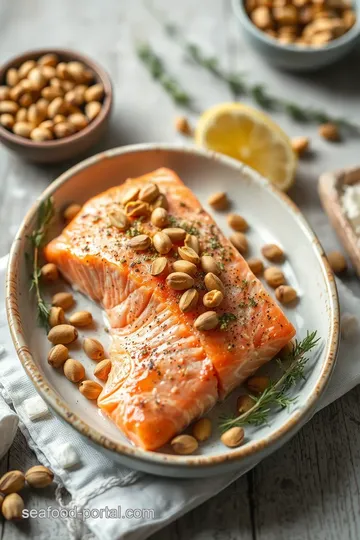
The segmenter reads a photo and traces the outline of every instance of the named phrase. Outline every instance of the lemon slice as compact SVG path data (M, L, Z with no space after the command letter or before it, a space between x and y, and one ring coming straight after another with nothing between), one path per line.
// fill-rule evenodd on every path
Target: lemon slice
M195 133L195 140L197 144L212 150L228 155L245 163L257 171L282 191L286 191L293 185L297 161L296 156L292 149L290 140L277 124L265 114L249 106L239 103L224 103L213 107L205 111L200 118Z

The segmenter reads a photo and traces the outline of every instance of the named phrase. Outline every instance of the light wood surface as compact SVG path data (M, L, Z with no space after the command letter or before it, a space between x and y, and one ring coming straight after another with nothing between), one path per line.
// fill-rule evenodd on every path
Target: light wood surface
M355 540L360 538L360 500L359 487L360 465L360 390L355 389L319 414L289 443L223 492L154 536L152 540L251 540ZM102 64L112 76L116 102L110 130L104 139L91 153L119 145L148 141L183 141L173 130L173 118L180 112L147 73L134 54L134 43L140 40L149 40L164 59L168 67L195 99L197 109L202 109L214 103L232 99L226 87L207 73L185 61L180 47L167 39L158 23L141 0L104 0L100 2L85 0L0 0L0 63L26 49L44 46L66 46L87 53ZM183 0L179 3L166 0L154 0L153 4L178 23L190 39L202 45L207 52L217 56L225 68L244 71L252 81L263 82L278 95L360 121L360 54L356 52L336 66L321 73L299 76L274 70L253 53L245 41L232 14L230 0ZM301 162L297 182L290 195L302 209L327 249L339 247L336 238L320 205L316 189L318 175L327 170L359 164L359 139L348 139L340 144L332 145L318 138L316 127L298 125L281 115L275 115L277 120L290 135L308 134L312 138L313 156ZM39 193L70 164L42 167L24 162L0 147L0 257L8 252L15 232L25 212ZM27 538L70 538L64 521L33 520L18 524L0 521L0 538L7 540ZM19 433L10 451L0 463L0 474L11 468L25 469L36 463L36 459ZM41 508L56 504L53 489L26 493L26 507ZM355 292L360 291L357 280L351 271L346 279Z

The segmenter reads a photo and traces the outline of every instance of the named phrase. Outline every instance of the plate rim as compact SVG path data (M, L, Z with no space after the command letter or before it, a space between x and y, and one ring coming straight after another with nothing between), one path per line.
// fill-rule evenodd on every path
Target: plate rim
M146 466L158 466L182 468L206 468L236 461L240 463L271 446L276 448L288 439L302 425L313 409L326 387L335 365L339 342L339 300L334 276L318 238L294 202L285 194L280 191L253 169L234 159L216 152L200 148L168 143L145 143L118 147L96 154L71 167L54 180L35 201L24 217L11 247L6 275L6 309L11 336L18 356L25 370L36 390L52 409L64 420L81 434L100 447L126 458L138 460ZM21 241L23 236L27 234L28 224L35 216L41 203L56 192L58 188L68 181L77 173L105 159L112 158L119 155L153 151L183 153L213 160L244 174L285 203L293 217L303 229L318 257L328 293L331 325L326 341L327 348L324 361L317 381L301 411L297 411L285 422L271 434L262 440L250 442L236 449L230 449L222 454L207 456L202 455L180 456L148 451L137 447L131 447L102 434L96 429L90 426L69 408L64 400L58 397L39 370L25 340L18 306L20 292L17 287L17 281Z

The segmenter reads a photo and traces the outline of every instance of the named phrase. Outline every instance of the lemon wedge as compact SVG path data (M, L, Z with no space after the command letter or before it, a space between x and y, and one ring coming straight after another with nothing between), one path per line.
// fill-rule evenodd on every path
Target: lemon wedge
M278 125L265 114L249 106L239 103L224 103L210 108L203 113L199 120L195 134L195 142L201 146L222 153L239 160L256 170L282 191L286 191L293 185L297 162L297 157L292 149L290 140Z

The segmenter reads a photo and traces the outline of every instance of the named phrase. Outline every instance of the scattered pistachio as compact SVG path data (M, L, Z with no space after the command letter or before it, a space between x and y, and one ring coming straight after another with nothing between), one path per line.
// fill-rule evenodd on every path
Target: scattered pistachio
M75 327L67 324L60 324L50 329L48 336L48 340L55 345L62 344L66 345L76 340L78 336L78 333Z
M63 366L64 375L70 382L76 383L82 380L85 376L85 369L83 365L80 361L69 358L65 362Z
M308 151L310 143L310 139L307 137L303 136L299 136L291 139L291 145L294 152L300 157L302 156Z
M141 188L139 194L139 199L142 201L149 203L153 202L159 195L159 190L158 186L154 183L148 183Z
M153 201L151 206L152 210L153 210L160 207L165 209L168 210L168 202L166 197L164 194L160 193L158 197Z
M234 247L243 255L245 255L248 251L248 242L246 237L243 233L239 232L234 232L229 238Z
M134 250L137 251L143 251L148 249L151 245L151 239L148 235L142 234L131 238L128 242L128 246Z
M285 277L283 273L279 268L275 267L270 267L264 270L264 277L269 286L276 288L280 286L285 284Z
M168 262L166 258L167 257L157 257L152 263L150 271L151 275L156 276L167 276L168 274Z
M177 436L171 440L171 446L175 453L184 455L191 454L196 451L198 447L198 443L196 439L189 435L183 434Z
M270 385L270 381L269 377L265 376L253 376L249 378L248 378L246 382L246 386L252 395L259 395L264 392L269 385Z
M160 207L153 209L151 216L151 221L153 225L157 227L162 229L167 226L169 221L168 214L167 210L161 207Z
M91 325L93 321L93 318L91 313L87 311L79 311L74 313L69 317L69 321L73 326L78 327L85 327Z
M96 366L94 370L94 375L99 379L105 382L108 378L109 374L111 370L112 364L110 359L102 359Z
M59 279L59 273L57 268L55 264L51 263L46 263L41 269L41 276L45 281L49 282L53 282Z
M81 205L74 203L66 207L64 211L63 216L64 219L67 223L73 220L80 211L81 209Z
M248 222L241 215L232 213L228 215L227 220L229 226L235 231L239 232L243 232L247 231L248 227Z
M186 234L186 236L184 242L185 247L186 247L193 249L198 255L200 251L200 245L199 240L196 235Z
M336 142L340 140L340 133L338 128L336 124L331 123L327 123L319 126L319 132L320 136L329 141Z
M104 347L103 346L97 339L91 338L85 338L83 341L83 349L88 357L93 360L99 361L103 359L104 359L105 355Z
M297 293L295 289L291 286L281 285L281 286L277 287L275 291L275 295L278 301L279 301L284 304L290 303L294 301L297 297Z
M52 299L52 305L58 307L60 307L65 311L69 309L73 306L75 301L73 296L71 293L65 292L59 292L54 295Z
M26 472L25 477L26 481L31 487L36 488L42 488L46 487L52 483L54 476L53 472L45 466L37 465L32 467Z
M121 231L126 231L130 226L130 221L127 215L121 209L118 209L114 210L109 214L109 218L111 225L115 227Z
M150 207L148 203L143 201L137 200L135 201L131 201L126 204L125 209L127 216L131 217L135 217L148 216L150 212Z
M178 243L183 242L187 234L185 230L181 228L177 227L170 227L172 228L167 228L163 229L163 232L168 235L172 242L174 243Z
M280 247L275 244L267 244L262 247L261 251L264 257L273 262L282 262L284 257L284 253L282 249Z
M167 234L163 232L157 232L153 237L152 241L155 248L157 252L161 254L165 254L169 253L173 246L172 242ZM134 237L137 238L139 237Z
M208 311L198 316L194 323L195 328L200 331L206 331L214 329L218 326L219 322L218 314L214 311Z
M58 344L51 348L51 350L49 351L47 359L49 364L50 365L55 368L58 368L62 366L68 358L69 351L68 350L64 345L60 344Z
M212 431L212 424L210 419L208 418L202 418L193 424L192 429L192 433L196 440L200 442L203 442L210 438Z
M3 475L0 479L0 492L7 494L14 493L20 491L24 487L25 483L25 479L24 475L21 471L17 470L11 470Z
M191 127L187 118L183 116L177 116L175 119L175 129L180 133L187 136L191 136L192 135L192 131Z
M262 259L256 258L255 257L247 260L247 263L251 271L256 275L258 275L262 273L264 269L264 266L262 261L260 260Z
M189 274L182 272L174 272L169 274L166 281L169 287L175 290L186 290L192 288L194 284L194 280Z
M208 273L207 273L204 279L205 284L206 288L208 291L217 290L221 291L224 296L224 287L223 283L218 276L211 272L210 272Z
M344 272L347 268L347 263L345 258L341 252L337 251L332 251L327 254L327 258L332 269L334 273L338 274Z
M79 388L79 390L82 394L85 397L90 400L96 400L99 396L103 388L100 384L95 381L89 380L84 380L80 383Z
M195 264L185 260L179 259L181 260L174 261L173 265L172 266L175 272L184 272L194 277L196 274L198 270L196 265Z
M216 210L225 210L229 205L229 201L226 193L224 192L216 192L211 195L208 199L208 204L214 208Z
M125 206L130 202L136 201L138 197L140 189L141 188L135 187L137 186L132 186L127 190L121 200L121 203Z
M5 497L2 504L1 509L2 514L6 520L20 520L22 517L22 513L24 509L24 503L22 497L17 493L11 493Z
M247 412L254 406L255 402L255 400L248 395L240 395L237 400L237 411L239 415L243 414Z
M185 247L179 247L178 249L178 253L181 258L182 259L186 261L190 262L196 265L200 264L200 258L196 251L193 249L189 247L183 246Z
M214 308L219 306L222 302L224 298L224 297L223 293L219 290L214 289L208 292L204 295L203 299L203 303L205 307L210 308Z
M205 255L201 257L201 266L202 270L206 273L212 273L216 275L220 275L221 271L220 267L216 260L211 256L207 255Z
M221 441L227 446L231 448L237 447L241 445L244 439L244 431L242 427L233 427L223 433L221 437Z
M52 328L58 325L65 323L65 315L64 311L62 307L54 306L52 306L49 311L49 315L48 320L50 327Z
M198 303L199 295L198 291L195 289L189 289L184 292L181 297L179 302L179 306L182 312L186 312L193 311L196 307Z

